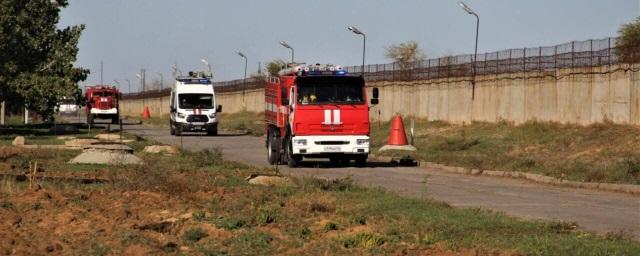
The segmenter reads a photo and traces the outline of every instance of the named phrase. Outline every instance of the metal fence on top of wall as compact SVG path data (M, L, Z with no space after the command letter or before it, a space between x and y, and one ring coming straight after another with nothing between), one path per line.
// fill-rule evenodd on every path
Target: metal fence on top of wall
M618 64L618 59L615 51L616 37L596 40L576 41L555 46L512 49L495 52L478 54L475 64L477 75L503 74L520 72L553 71L564 68L596 67L605 65ZM405 64L396 63L364 65L364 76L367 81L400 81L423 80L454 77L463 77L472 75L473 67L473 54L449 56ZM217 92L231 92L261 88L265 86L265 79L258 77L242 79L214 83ZM151 98L169 95L170 89L156 90L136 93L126 94L124 99L132 99ZM362 73L362 66L351 66L345 68L352 74Z

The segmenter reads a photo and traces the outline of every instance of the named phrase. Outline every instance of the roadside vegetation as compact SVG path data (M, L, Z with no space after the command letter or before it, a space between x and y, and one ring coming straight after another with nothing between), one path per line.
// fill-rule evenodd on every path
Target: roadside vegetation
M219 124L218 129L224 131L241 132L256 136L260 136L264 135L264 115L265 114L245 111L231 114L229 113L219 113L218 116ZM132 118L132 120L141 120L144 124L159 127L169 127L169 116L163 116L161 117L154 117L147 119Z
M577 181L640 184L640 150L637 146L640 142L640 128L634 126L605 123L583 126L543 122L529 122L518 126L504 122L493 123L477 122L465 125L455 125L439 121L431 122L417 119L415 142L418 151L410 155L419 159L448 165L489 170L529 172ZM389 123L378 124L374 122L372 137L374 152L387 142L390 128ZM407 155L400 152L390 152L391 157ZM409 119L405 119L405 127L409 136Z
M133 147L146 164L139 166L71 165L66 162L78 152L29 149L6 146L0 147L0 169L12 175L0 175L0 253L43 254L47 253L91 255L128 254L241 255L362 255L375 254L422 255L426 254L507 255L631 255L640 250L640 244L630 240L625 233L614 233L603 236L578 231L573 223L526 221L479 209L455 209L444 203L429 200L405 198L377 189L364 188L354 184L348 177L335 180L323 180L307 178L292 179L289 185L269 186L249 184L245 178L260 175L274 175L273 169L258 169L223 160L220 151L182 152L176 155L161 155L142 153L142 147L155 143L138 139ZM39 188L29 190L27 181L17 176L25 171L25 162L39 160L41 176ZM60 179L78 177L91 179Z

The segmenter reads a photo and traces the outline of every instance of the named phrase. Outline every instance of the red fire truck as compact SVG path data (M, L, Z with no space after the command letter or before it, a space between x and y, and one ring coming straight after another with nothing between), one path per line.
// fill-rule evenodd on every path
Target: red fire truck
M92 124L94 123L94 119L111 119L112 124L118 124L119 120L119 102L121 94L115 86L99 85L87 87L85 89L86 107L87 123Z
M345 164L353 160L359 165L365 165L369 152L370 136L369 106L363 77L351 75L340 66L324 65L317 64L309 66L299 66L281 71L278 77L268 77L265 93L265 106L268 160L270 164L286 163L292 167L298 166L304 158L329 158L332 163L339 164ZM373 88L371 101L372 105L378 104L378 88Z

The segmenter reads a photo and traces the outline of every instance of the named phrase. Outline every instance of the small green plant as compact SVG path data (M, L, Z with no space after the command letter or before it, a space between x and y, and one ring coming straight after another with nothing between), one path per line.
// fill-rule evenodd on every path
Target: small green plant
M40 204L40 203L36 203L32 205L32 210L40 210L45 208Z
M206 213L203 211L197 211L192 213L192 218L197 221L202 221L206 219Z
M277 212L278 212L276 208L270 207L259 208L257 215L256 216L256 222L261 225L269 224L274 222L276 220Z
M326 232L337 230L339 229L337 228L339 228L337 223L332 222L328 222L324 225L323 230Z
M4 209L13 209L14 205L10 202L8 201L4 201L0 204L0 208L1 207Z
M199 228L194 228L186 231L183 236L185 241L190 242L197 242L204 238L208 236L206 232L203 230Z
M228 230L233 230L241 228L247 225L245 221L241 219L231 218L227 218L219 221L216 225L218 228L222 228Z
M626 166L626 170L627 174L632 175L630 176L636 177L640 176L640 159L639 159L635 157L629 157L624 160L624 162Z
M368 248L377 247L382 245L385 243L385 239L375 234L369 233L359 233L357 234L343 239L342 243L345 248Z
M351 223L357 225L366 225L367 219L367 217L363 215L357 215L352 218Z
M312 232L310 228L308 227L303 227L299 232L299 237L303 239L309 239L311 236Z

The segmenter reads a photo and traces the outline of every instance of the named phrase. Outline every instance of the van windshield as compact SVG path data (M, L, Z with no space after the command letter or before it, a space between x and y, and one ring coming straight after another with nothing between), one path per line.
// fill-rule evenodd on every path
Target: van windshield
M178 98L179 102L179 107L182 109L213 109L213 94L179 94Z
M298 78L296 82L298 86L297 102L303 105L326 104L364 104L364 95L363 91L364 83L363 79L359 77L338 77L320 76L318 77L304 77Z

